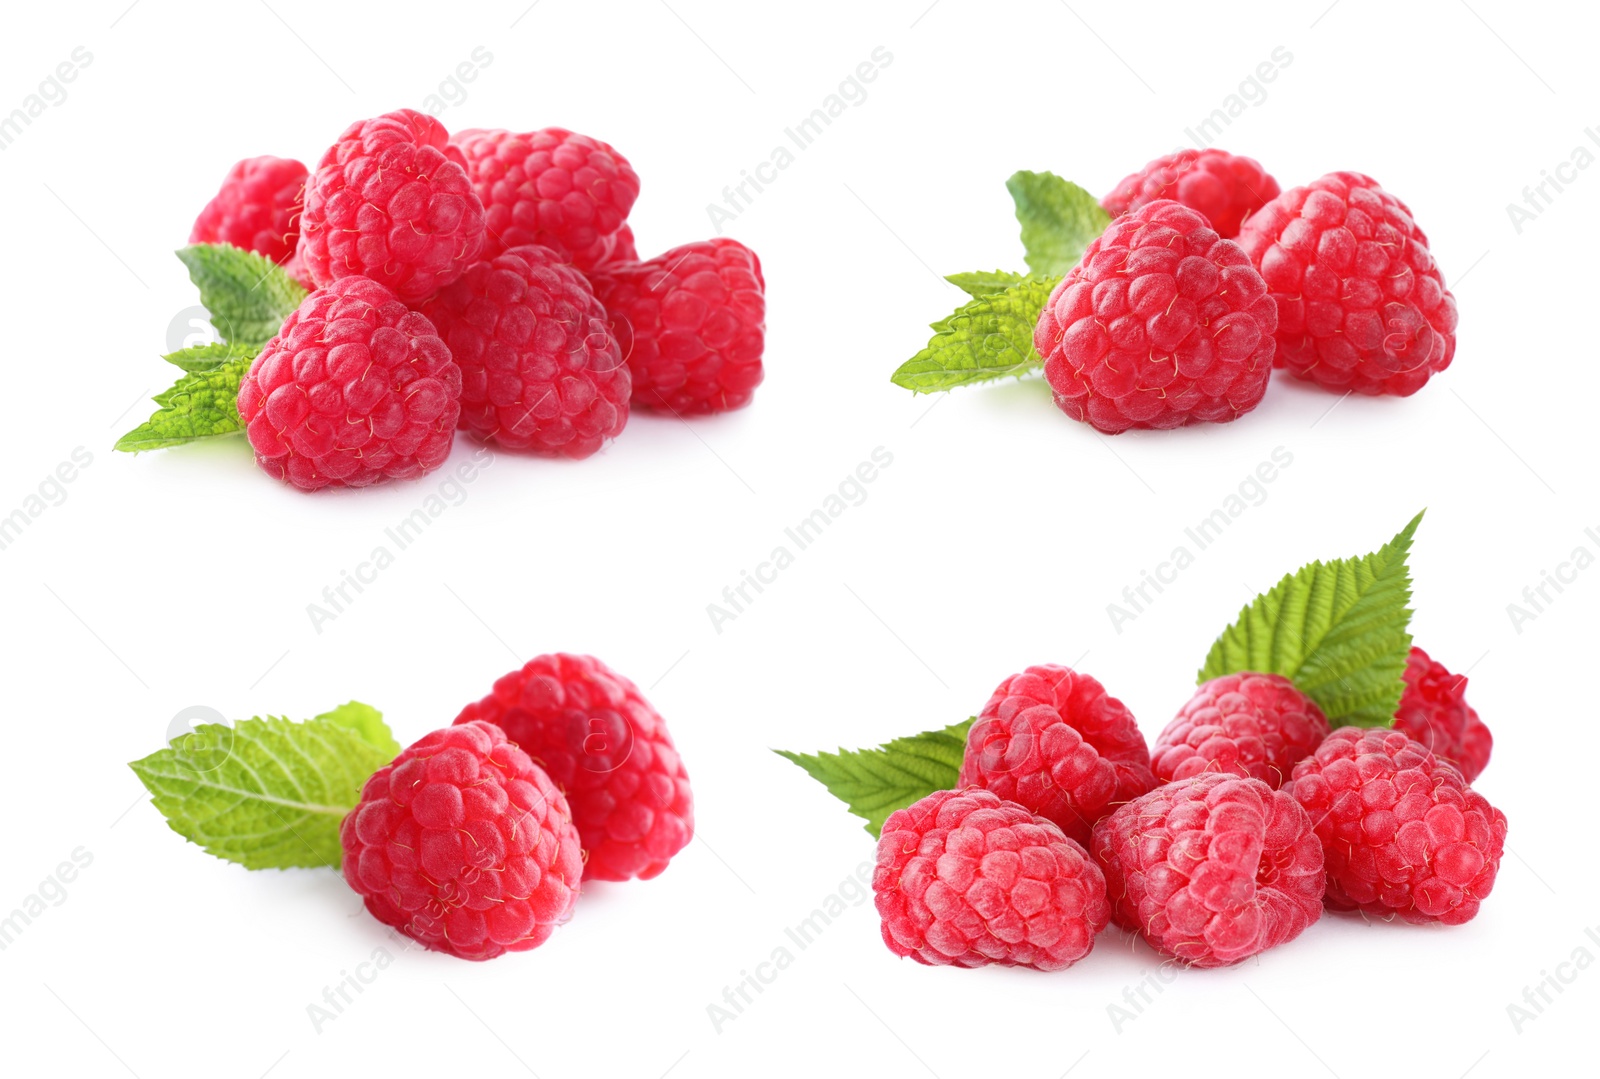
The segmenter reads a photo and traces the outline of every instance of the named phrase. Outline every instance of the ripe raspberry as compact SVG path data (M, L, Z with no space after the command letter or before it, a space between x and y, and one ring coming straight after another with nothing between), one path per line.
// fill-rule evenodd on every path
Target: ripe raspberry
M927 965L981 966L990 963L1062 970L1086 956L1109 917L1104 876L1085 851L1047 820L984 790L937 791L887 817L878 847L873 886L884 941L893 953Z
M1059 665L1038 665L1009 678L998 687L970 729L960 775L960 785L984 788L1054 822L1069 837L1087 846L1092 825L1115 805L1139 796L1155 786L1147 746L1130 711L1095 679Z
M1338 171L1280 195L1248 220L1238 238L1279 304L1277 363L1298 377L1335 391L1408 396L1449 365L1455 351L1456 304L1408 207L1366 175Z
M260 254L281 266L286 263L296 248L300 232L299 220L303 207L303 193L309 170L298 160L264 156L239 161L228 171L221 188L196 218L189 243L225 243Z
M1132 428L1166 429L1198 422L1228 422L1253 409L1264 394L1271 372L1277 308L1240 245L1221 238L1200 213L1169 200L1157 200L1115 219L1053 292L1036 325L1034 339L1059 408L1103 432L1116 433Z
M639 408L668 410L681 415L729 411L747 404L763 377L764 317L764 280L757 255L735 240L720 238L679 246L649 261L611 264L590 275L598 296L605 306L634 378L634 405Z
M1102 201L1103 208L1114 217L1160 199L1172 199L1204 215L1223 238L1236 238L1244 219L1280 193L1279 183L1252 158L1234 155L1219 149L1211 148L1200 150L1187 149L1160 157L1123 179Z
M607 880L648 879L661 873L675 854L689 843L693 833L693 806L689 780L665 724L634 684L590 656L556 654L540 656L496 681L491 694L463 709L456 723L491 720L542 765L566 794L588 859L584 872L588 878Z
M1401 731L1345 727L1331 733L1311 756L1299 762L1285 788L1310 814L1327 858L1327 907L1337 910L1358 909L1376 915L1398 915L1407 922L1461 924L1473 918L1494 884L1507 830L1507 818L1467 785L1459 772Z
M1170 782L1210 771L1263 780L1274 791L1283 785L1297 761L1311 753L1330 728L1320 708L1281 675L1247 672L1227 675L1207 681L1160 734L1152 751L1152 769L1159 781Z
M1493 741L1489 729L1465 699L1466 677L1454 675L1420 648L1412 647L1404 674L1405 689L1396 713L1394 727L1419 742L1442 760L1455 765L1469 784L1481 774L1490 759Z
M583 275L548 248L528 244L473 264L463 276L421 307L447 344L463 373L461 427L508 449L572 458L588 457L623 429L628 418L631 377L606 320L606 314Z
M416 304L459 277L478 257L484 242L484 209L456 155L448 153L447 131L437 120L406 108L351 125L325 153L307 184L300 253L312 280L320 286L350 275L368 276L390 288L404 303Z
M448 456L460 408L461 372L426 316L410 311L383 285L363 277L349 277L311 293L254 360L240 387L237 403L259 466L270 474L306 491L331 485L360 487L384 480L416 477L439 467Z
M483 254L489 258L508 248L534 243L552 248L584 271L624 255L632 240L615 239L639 193L639 179L625 158L604 142L557 127L528 133L475 129L457 132L451 140L464 152L467 172L487 212L488 240Z
M1272 790L1260 780L1207 773L1165 785L1115 811L1096 826L1092 850L1105 872L1115 922L1139 933L1156 949L1198 967L1223 967L1294 939L1321 915L1325 879L1324 855L1306 812L1286 793Z
M409 747L365 782L360 802L341 822L344 877L375 917L428 948L474 961L538 947L570 916L578 896L582 867L580 843L563 795L540 768L493 724L477 723L434 731Z

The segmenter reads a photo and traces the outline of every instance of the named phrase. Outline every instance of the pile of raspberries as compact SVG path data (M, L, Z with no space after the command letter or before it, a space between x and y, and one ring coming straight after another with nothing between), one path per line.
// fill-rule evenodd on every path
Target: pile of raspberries
M556 457L587 458L622 431L633 408L684 416L728 411L747 405L763 376L765 284L758 256L739 242L722 237L681 246L641 261L626 218L639 192L639 179L626 159L607 143L557 127L524 133L479 129L450 133L434 118L406 109L351 124L311 171L298 161L265 156L238 162L194 224L190 243L226 243L259 253L282 267L312 292L255 359L237 399L257 461L264 470L304 491L414 477L442 466L458 427L500 448Z
M1296 938L1327 909L1420 923L1461 924L1473 918L1493 887L1507 832L1507 818L1469 785L1489 762L1491 732L1464 699L1465 681L1413 647L1393 727L1334 729L1315 703L1279 674L1236 673L1206 681L1148 749L1130 711L1093 678L1061 666L1035 666L1002 682L969 729L958 789L936 792L888 816L879 841L873 884L884 940L892 952L929 965L1016 965L1056 971L1083 959L1108 921L1136 933L1161 953L1198 968L1230 965Z
M1101 203L1114 220L1053 291L1035 327L1034 342L1059 408L1104 433L1230 421L1256 408L1266 391L1273 366L1334 393L1409 396L1449 365L1455 352L1457 309L1423 233L1405 203L1360 172L1334 172L1287 192L1253 159L1211 148L1164 155L1121 181Z
M551 654L537 657L496 681L489 695L465 707L454 722L409 746L365 782L359 802L341 824L344 877L377 919L431 949L473 961L536 948L571 917L583 881L645 879L658 875L693 836L693 805L688 777L663 720L633 683L590 656Z

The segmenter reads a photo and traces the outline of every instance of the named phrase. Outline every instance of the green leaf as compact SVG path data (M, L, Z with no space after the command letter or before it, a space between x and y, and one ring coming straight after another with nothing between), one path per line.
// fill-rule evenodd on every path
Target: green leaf
M1407 558L1416 528L1423 517L1421 513L1381 549L1366 556L1304 566L1242 609L1237 621L1220 635L1198 676L1199 682L1237 671L1276 673L1289 678L1321 707L1333 726L1390 727L1403 689L1403 675L1410 646L1410 581Z
M979 271L947 275L945 279L960 288L974 298L981 298L1002 292L1022 282L1025 275L1013 271Z
M168 747L130 764L173 830L213 855L255 869L340 865L339 822L357 804L363 782L391 759L356 732L322 719L300 722L270 717L245 720L232 727L203 723Z
M867 832L878 837L889 814L933 792L956 788L970 719L943 729L897 739L874 749L804 754L781 750L774 751L799 766L847 805L851 812L865 819Z
M1014 200L1028 267L1034 275L1063 276L1076 265L1088 245L1104 231L1111 219L1095 197L1084 189L1049 172L1018 171L1007 180L1007 187Z
M118 440L114 449L126 452L142 452L242 431L244 426L237 407L237 397L242 380L253 360L249 355L223 361L219 366L184 374L173 386L153 398L159 409L148 420Z
M197 244L179 250L176 254L189 270L190 277L199 290L201 301L210 314L212 323L225 342L260 348L277 332L284 318L298 306L308 293L285 270L263 256L225 244Z
M219 342L212 342L187 348L164 355L163 359L185 371L191 373L213 370L231 359L251 359L258 350L249 346Z
M890 380L918 394L946 390L959 386L1026 374L1043 363L1033 345L1034 326L1059 278L1038 279L1029 277L1000 292L972 300L932 327L937 331L924 349L899 367Z
M370 745L386 755L386 761L398 755L401 749L378 709L357 701L350 701L314 718L355 732Z

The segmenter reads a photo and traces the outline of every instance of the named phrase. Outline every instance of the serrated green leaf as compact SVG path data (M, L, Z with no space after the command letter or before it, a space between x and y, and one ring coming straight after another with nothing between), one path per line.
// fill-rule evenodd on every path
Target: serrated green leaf
M1306 565L1243 608L1236 622L1220 634L1197 678L1200 682L1242 670L1275 673L1288 677L1320 706L1333 726L1390 727L1403 689L1403 675L1410 646L1410 581L1407 558L1416 529L1422 518L1421 513L1380 550L1361 557Z
M251 356L227 360L214 368L183 374L174 385L153 398L159 409L148 420L118 440L114 449L126 452L142 452L243 431L244 426L237 407L237 398L242 379L250 368Z
M1033 345L1034 327L1058 279L1029 277L1000 292L972 300L933 327L936 333L923 350L900 366L890 379L896 384L918 393L948 390L958 386L1026 374L1043 363Z
M350 701L314 718L354 731L372 746L391 759L400 753L401 748L378 709L358 701Z
M249 346L222 342L210 342L166 354L163 358L186 372L193 373L212 370L231 360L252 358L258 350Z
M1029 271L1036 275L1063 276L1075 266L1089 244L1105 230L1111 219L1094 196L1079 186L1049 172L1024 171L1013 174L1006 183L1014 201Z
M874 749L805 754L775 749L776 753L799 766L847 805L851 812L866 820L866 830L876 838L890 814L935 791L953 789L957 783L971 719L942 729L896 739Z
M1013 271L978 271L947 275L945 279L960 288L973 298L981 298L1005 291L1021 282L1025 275Z
M284 318L298 306L308 293L287 272L264 256L225 244L196 244L175 253L184 262L217 331L225 342L260 348L277 332Z
M355 731L321 719L302 722L270 717L245 720L233 726L202 724L169 747L130 764L173 830L213 855L255 869L340 865L339 822L357 804L363 782L391 759Z

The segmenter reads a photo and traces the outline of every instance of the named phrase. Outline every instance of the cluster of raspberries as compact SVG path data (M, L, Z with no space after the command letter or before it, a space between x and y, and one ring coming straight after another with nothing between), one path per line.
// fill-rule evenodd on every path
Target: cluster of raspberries
M1507 818L1469 785L1489 761L1490 733L1464 699L1465 681L1414 648L1392 728L1330 728L1318 706L1281 675L1242 672L1206 681L1148 749L1131 712L1093 678L1058 665L1035 666L1002 682L969 729L958 789L936 792L889 816L880 835L873 885L885 943L896 954L930 965L1002 964L1061 970L1088 955L1097 933L1113 921L1166 955L1198 968L1230 965L1295 938L1329 909L1422 923L1460 924L1471 919L1491 890L1504 848Z
M452 725L426 735L366 780L359 803L342 822L343 874L373 916L428 948L475 961L536 947L571 916L583 880L618 881L656 877L693 836L693 805L688 777L662 719L633 684L591 656L541 655L495 682L491 694L465 707Z
M726 237L687 244L642 261L626 218L639 192L639 179L625 158L605 142L563 129L447 131L436 119L408 109L351 124L310 172L298 161L265 156L238 162L193 225L191 243L225 243L259 253L283 267L312 292L255 360L237 402L258 462L268 473L306 490L417 476L443 465L457 427L504 449L565 458L587 458L622 431L633 408L681 416L729 411L747 404L762 379L765 330L764 278L756 253Z
M1104 433L1230 421L1255 408L1265 393L1274 366L1332 392L1408 396L1451 363L1458 313L1424 235L1406 205L1365 174L1338 171L1286 192L1256 161L1213 148L1170 153L1124 179L1101 202L1113 221L1054 290L1035 327L1034 342L1060 409Z

